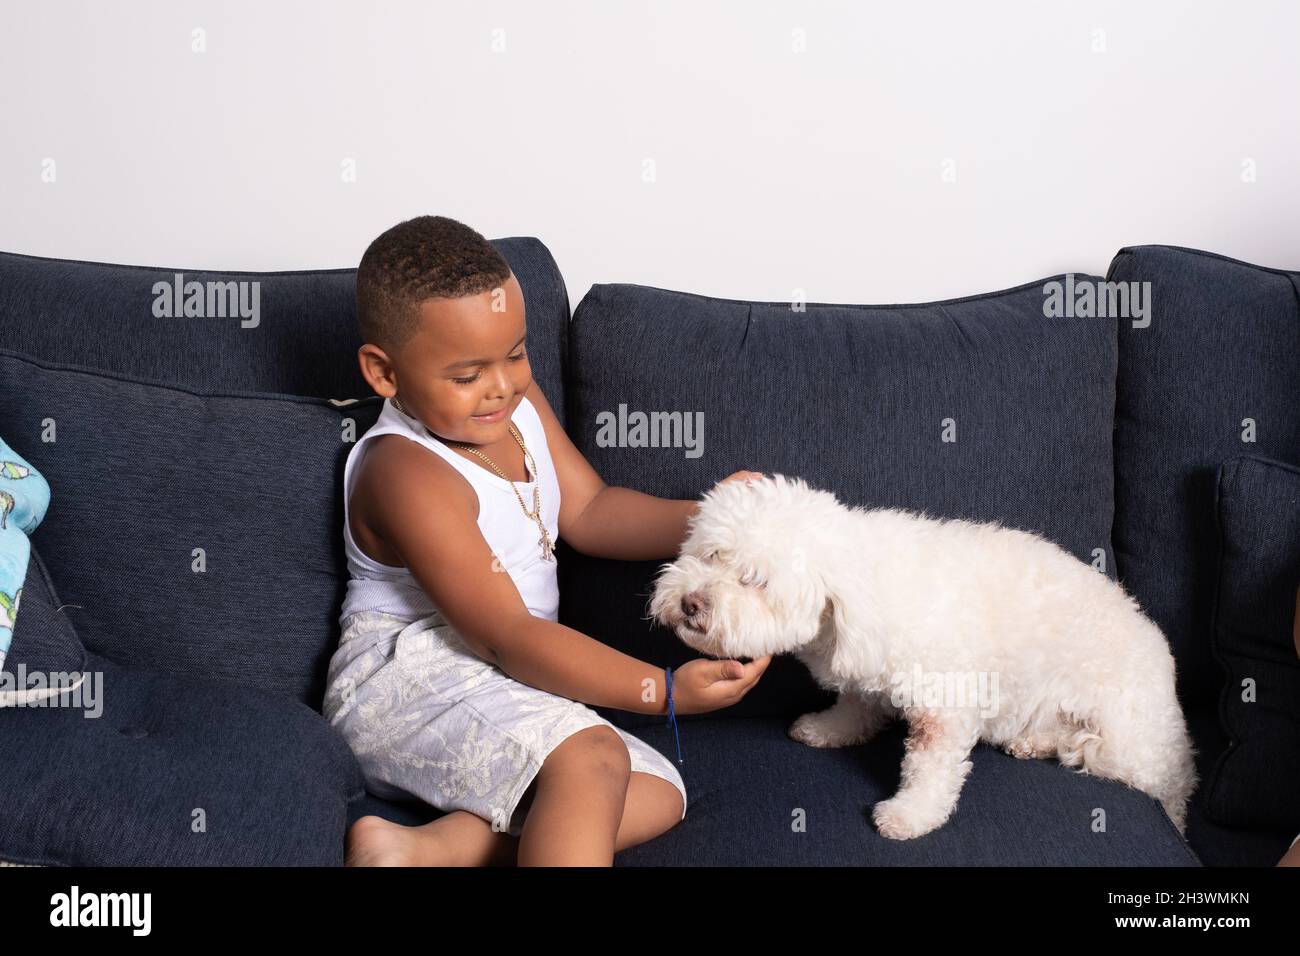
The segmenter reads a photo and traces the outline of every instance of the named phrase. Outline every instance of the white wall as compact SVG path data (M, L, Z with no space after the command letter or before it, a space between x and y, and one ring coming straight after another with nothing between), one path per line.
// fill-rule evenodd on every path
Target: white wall
M985 292L1066 270L1102 272L1122 244L1186 244L1273 266L1300 268L1300 8L1288 2L903 3L643 2L358 3L354 2L4 2L0 30L0 250L181 268L274 269L354 266L370 239L401 218L433 212L465 221L489 237L536 235L556 254L575 306L592 282L636 282L726 297L787 300L800 288L811 301L917 301ZM342 162L355 160L356 182L344 182ZM204 30L206 52L192 50L194 29Z

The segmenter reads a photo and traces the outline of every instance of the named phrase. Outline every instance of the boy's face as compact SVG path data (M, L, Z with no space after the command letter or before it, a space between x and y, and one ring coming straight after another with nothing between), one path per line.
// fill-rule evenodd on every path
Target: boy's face
M390 397L395 389L405 410L442 438L479 445L491 444L508 437L510 418L532 380L525 344L525 307L521 288L513 274L498 288L476 295L453 299L429 299L421 304L419 330L385 363L369 362L378 379L366 374L376 391ZM363 345L363 370L368 363L364 353L370 349L382 356L380 348ZM382 373L375 365L387 364Z

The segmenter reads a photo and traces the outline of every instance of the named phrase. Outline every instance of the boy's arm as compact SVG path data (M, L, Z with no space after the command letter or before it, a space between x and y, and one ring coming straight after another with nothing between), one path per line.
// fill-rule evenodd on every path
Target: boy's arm
M527 614L501 631L493 641L497 667L518 681L591 706L606 707L646 714L668 715L665 668L652 666L562 624ZM677 706L678 713L685 713L679 696Z
M569 544L581 553L596 557L628 561L672 558L677 555L686 536L688 519L699 510L699 501L658 498L626 487L605 486L589 503L570 532Z
M531 615L508 573L503 572L477 526L477 498L465 479L445 461L412 441L378 445L371 451L387 492L369 504L374 530L393 548L445 618L473 652L520 681L572 700L639 713L667 714L664 669L647 664L561 624Z
M526 393L541 418L561 489L560 536L577 551L590 556L620 560L653 560L676 557L686 536L688 520L698 509L699 501L660 498L627 488L607 486L564 431L535 379Z

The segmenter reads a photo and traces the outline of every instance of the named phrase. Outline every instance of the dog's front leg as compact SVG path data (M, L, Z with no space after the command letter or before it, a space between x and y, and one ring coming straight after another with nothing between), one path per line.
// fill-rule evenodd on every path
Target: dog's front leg
M903 713L909 724L899 790L893 797L877 804L873 809L872 816L880 834L891 839L911 839L932 831L946 822L955 808L964 782L972 766L968 758L979 737L979 718L977 713L958 710L919 710L908 708Z
M860 744L871 740L892 717L893 710L879 693L865 694L853 691L840 692L837 702L826 710L802 715L789 727L788 736L809 746L824 748L835 748Z

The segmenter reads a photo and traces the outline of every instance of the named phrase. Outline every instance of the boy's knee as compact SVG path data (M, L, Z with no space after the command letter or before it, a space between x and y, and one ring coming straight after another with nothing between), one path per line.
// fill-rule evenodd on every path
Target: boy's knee
M631 760L629 751L621 736L611 727L601 725L584 729L572 735L555 748L544 762L542 772L568 772L577 771L626 780L631 774Z

